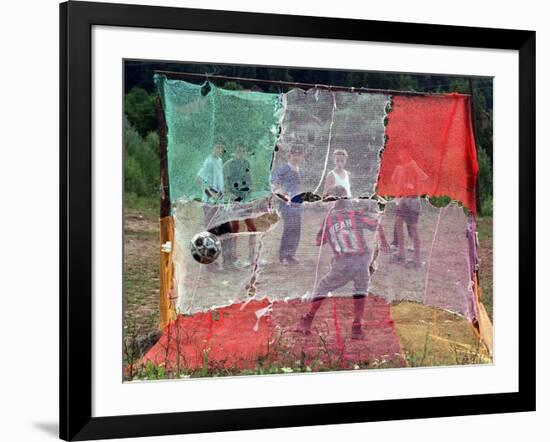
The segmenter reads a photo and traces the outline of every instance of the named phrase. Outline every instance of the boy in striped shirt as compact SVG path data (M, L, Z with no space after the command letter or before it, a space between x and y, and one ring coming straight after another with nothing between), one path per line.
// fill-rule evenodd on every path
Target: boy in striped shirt
M334 186L330 194L338 199L325 218L316 238L316 242L319 247L329 242L334 254L329 273L324 276L314 291L309 312L301 318L295 330L309 335L312 322L317 311L328 294L330 292L346 285L349 281L353 281L354 285L353 297L354 301L354 317L352 325L352 339L362 339L364 335L361 323L363 316L370 275L369 271L372 255L364 237L363 230L367 229L372 231L377 230L379 235L382 250L387 253L389 249L382 226L375 220L368 217L360 210L354 210L351 201L347 199L347 190L342 186Z

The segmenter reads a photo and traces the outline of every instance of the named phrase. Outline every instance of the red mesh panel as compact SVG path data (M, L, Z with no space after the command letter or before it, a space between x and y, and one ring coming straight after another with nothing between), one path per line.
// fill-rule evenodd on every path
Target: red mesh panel
M421 195L440 196L447 195L459 201L473 212L476 213L476 181L478 169L475 144L471 122L469 97L456 94L449 94L445 96L421 97L395 96L393 100L393 110L390 114L386 131L388 139L382 158L377 191L382 196L412 196Z
M169 371L185 368L193 370L201 369L205 363L211 369L253 369L262 361L284 365L290 365L303 358L304 363L323 362L332 366L351 367L356 363L362 363L385 359L403 367L404 362L394 328L390 305L380 297L370 296L366 299L364 326L366 336L364 340L351 340L350 335L353 313L353 301L350 296L345 298L335 297L327 299L320 308L312 327L312 333L306 336L292 331L301 316L308 311L311 304L297 300L286 302L273 302L272 311L258 318L256 312L270 305L269 300L252 301L247 304L236 304L218 309L215 317L211 311L192 315L180 315L165 328L163 336L136 365L137 367L150 361L156 366L162 365Z

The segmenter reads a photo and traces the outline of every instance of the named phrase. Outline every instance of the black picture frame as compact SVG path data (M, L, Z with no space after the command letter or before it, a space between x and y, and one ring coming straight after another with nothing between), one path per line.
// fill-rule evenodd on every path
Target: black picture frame
M299 426L528 411L535 411L535 31L482 28L283 15L69 1L60 5L60 435L64 440L82 440ZM93 25L185 30L383 42L517 50L519 54L519 193L519 286L522 292L519 297L519 392L325 404L122 416L92 417L92 218L92 57L91 29Z

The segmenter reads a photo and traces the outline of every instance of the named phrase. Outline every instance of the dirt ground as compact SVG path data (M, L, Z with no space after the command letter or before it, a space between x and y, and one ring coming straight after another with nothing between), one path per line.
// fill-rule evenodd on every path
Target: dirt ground
M125 276L124 297L125 336L137 336L146 334L158 328L159 314L159 263L160 255L158 218L153 215L140 211L129 211L125 214L124 263Z

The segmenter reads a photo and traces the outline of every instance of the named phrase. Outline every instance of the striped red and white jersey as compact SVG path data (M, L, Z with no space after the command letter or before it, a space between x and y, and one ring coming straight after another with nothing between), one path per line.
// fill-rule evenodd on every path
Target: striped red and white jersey
M367 252L368 246L364 237L363 230L366 229L373 231L377 228L378 222L367 216L360 210L346 209L338 210L334 208L327 216L322 225L317 235L316 242L318 246L328 242L337 258L345 254L363 254Z

